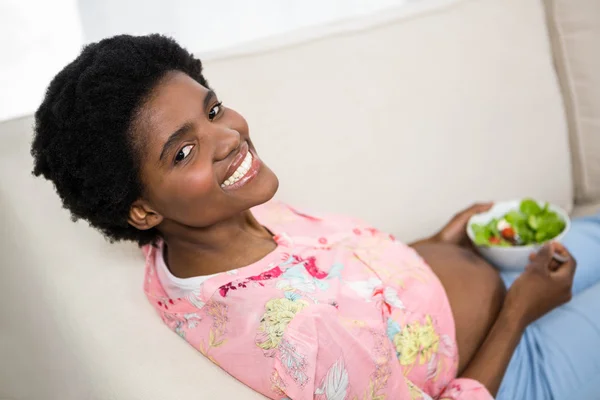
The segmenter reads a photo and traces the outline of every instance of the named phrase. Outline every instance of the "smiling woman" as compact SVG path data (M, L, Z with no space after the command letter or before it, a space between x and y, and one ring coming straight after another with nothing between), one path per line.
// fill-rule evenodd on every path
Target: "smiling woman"
M269 235L254 219L248 210L271 199L277 190L278 182L273 172L261 162L251 141L247 123L240 114L222 105L213 91L178 71L168 71L156 85L153 95L143 106L138 117L141 122L135 132L134 142L143 144L140 154L140 179L144 182L145 194L131 204L128 220L130 224L140 230L150 230L157 227L161 238L169 238L169 267L176 275L185 277L217 272L231 268L229 257L223 258L221 253L224 236L234 236L224 243L244 242L239 252L229 248L228 254L240 257L274 247ZM203 251L192 251L195 261L190 260L189 246L198 241L198 235L202 235ZM245 221L252 221L250 232L246 232Z
M52 181L66 208L103 232L109 240L133 240L142 246L146 257L145 291L150 302L167 325L209 359L255 390L273 399L407 398L490 399L495 394L526 325L570 299L576 261L562 245L554 244L544 248L507 292L494 269L465 245L465 225L471 216L492 206L484 203L462 211L434 236L408 246L361 221L348 217L310 215L272 200L280 184L274 173L263 163L253 145L245 118L219 101L202 74L201 63L171 39L158 35L136 37L121 35L85 47L80 56L55 76L37 113L33 145L34 173ZM548 268L556 252L565 260L557 270Z

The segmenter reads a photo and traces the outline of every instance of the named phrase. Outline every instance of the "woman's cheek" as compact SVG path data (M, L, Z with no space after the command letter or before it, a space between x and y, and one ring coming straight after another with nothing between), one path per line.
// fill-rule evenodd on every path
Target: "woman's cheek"
M220 189L215 177L210 168L204 168L192 171L184 175L178 185L176 192L182 199L190 200L194 201L200 199L211 196L212 192Z

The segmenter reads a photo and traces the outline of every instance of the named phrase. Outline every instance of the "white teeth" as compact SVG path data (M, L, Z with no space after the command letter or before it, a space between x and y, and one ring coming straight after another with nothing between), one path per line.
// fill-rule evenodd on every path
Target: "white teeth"
M252 156L249 150L243 161L233 174L229 177L225 181L221 186L222 187L230 186L240 180L244 176L246 175L250 168L252 164Z

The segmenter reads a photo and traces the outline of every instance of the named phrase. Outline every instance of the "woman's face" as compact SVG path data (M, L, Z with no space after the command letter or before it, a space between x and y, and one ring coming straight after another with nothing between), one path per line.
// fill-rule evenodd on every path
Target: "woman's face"
M141 174L144 191L143 199L136 201L131 209L129 223L141 230L157 226L162 230L175 226L203 228L225 220L272 198L278 187L277 177L259 158L250 140L247 122L240 114L222 105L214 92L204 87L184 73L171 71L158 85L138 117L134 135L141 155Z

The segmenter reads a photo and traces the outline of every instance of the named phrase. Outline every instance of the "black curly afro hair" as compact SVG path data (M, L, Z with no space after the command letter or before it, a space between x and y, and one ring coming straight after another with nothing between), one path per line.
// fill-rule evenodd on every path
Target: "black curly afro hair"
M141 231L127 224L130 205L142 195L143 189L139 173L140 155L132 134L139 112L160 80L170 71L181 71L204 86L208 85L202 74L202 63L171 38L157 34L143 36L119 35L85 46L79 56L56 75L47 89L44 100L35 114L35 131L31 151L34 161L33 174L52 181L66 209L71 212L73 220L83 219L99 230L111 241L130 240L142 245L155 242L160 234L156 229Z

